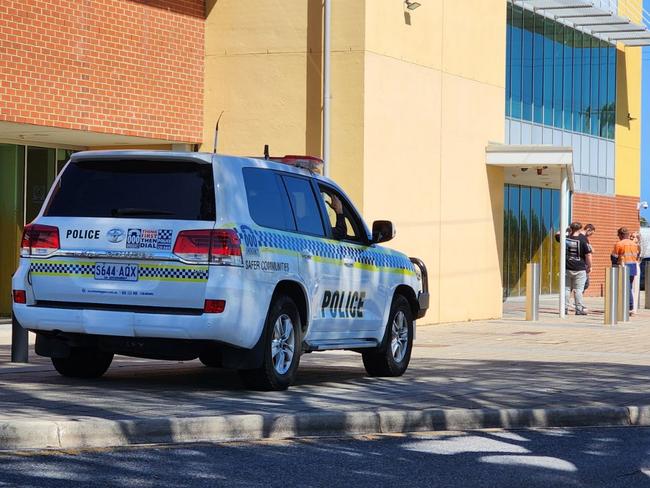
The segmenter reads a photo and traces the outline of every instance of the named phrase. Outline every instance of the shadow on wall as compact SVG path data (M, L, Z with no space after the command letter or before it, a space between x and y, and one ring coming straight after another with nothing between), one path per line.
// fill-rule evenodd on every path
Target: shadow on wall
M212 7L216 4L217 0L134 0L125 0L132 3L142 4L147 7L156 8L178 14L185 15L197 18L206 18Z
M307 40L306 71L306 101L305 140L305 151L307 155L317 156L321 155L322 143L322 89L323 35L323 4L321 0L308 0L307 23Z
M627 76L626 55L625 51L619 49L617 52L617 76L616 113L616 125L620 125L630 129L629 110L629 106L627 86Z

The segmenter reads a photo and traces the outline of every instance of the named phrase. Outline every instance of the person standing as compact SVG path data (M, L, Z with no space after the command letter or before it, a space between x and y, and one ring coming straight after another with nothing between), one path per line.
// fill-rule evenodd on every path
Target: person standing
M582 228L582 224L578 222L573 222L570 226L570 234L566 239L566 294L568 299L573 291L575 295L575 310L576 315L587 315L584 305L583 298L583 294L588 274L591 270L592 261L591 258L591 248L586 237L580 232Z
M629 270L630 290L629 295L629 306L630 314L633 314L634 306L633 284L637 273L637 263L640 252L639 246L630 239L630 231L625 227L620 227L617 232L619 240L615 245L611 255L612 261L621 267L627 267Z
M634 277L631 287L633 295L633 306L631 309L631 313L634 314L638 312L640 296L640 249L641 251L640 238L639 233L633 232L630 236L630 240L636 245L639 252L638 253L635 265L636 267L636 274Z
M589 238L595 233L596 229L594 225L588 222L584 227L580 233L586 238L592 258L593 262L593 248L590 243ZM590 283L590 269L588 272L584 290L588 290Z

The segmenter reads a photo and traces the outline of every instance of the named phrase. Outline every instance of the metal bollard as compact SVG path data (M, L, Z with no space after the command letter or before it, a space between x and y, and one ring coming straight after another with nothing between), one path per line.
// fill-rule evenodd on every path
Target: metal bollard
M645 262L645 283L644 285L645 289L645 309L650 309L650 260Z
M629 321L630 305L629 307L630 287L630 269L625 265L620 265L619 268L618 300L617 309L617 316L618 322L625 322Z
M22 327L13 314L12 315L12 332L11 355L11 361L15 363L28 363L28 331Z
M540 267L539 263L528 263L526 270L526 321L539 321L539 308L540 282Z
M617 306L618 302L618 283L619 267L610 267L606 269L605 282L605 300L604 323L606 325L616 325L618 312Z

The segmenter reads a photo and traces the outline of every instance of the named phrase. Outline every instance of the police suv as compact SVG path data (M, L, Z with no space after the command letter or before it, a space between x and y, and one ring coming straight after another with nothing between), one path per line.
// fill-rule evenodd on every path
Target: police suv
M302 353L346 348L360 353L367 372L374 376L401 376L409 365L416 318L423 317L429 302L426 269L421 261L377 245L394 237L394 227L390 221L375 221L371 234L353 205L336 183L317 174L318 162L311 158L287 157L278 160L232 157L211 154L144 151L89 151L74 154L55 182L38 217L24 229L19 267L13 277L13 317L22 327L36 333L36 354L50 357L56 370L64 376L90 378L104 375L115 354L167 360L201 360L206 366L236 369L249 387L282 390L293 382Z

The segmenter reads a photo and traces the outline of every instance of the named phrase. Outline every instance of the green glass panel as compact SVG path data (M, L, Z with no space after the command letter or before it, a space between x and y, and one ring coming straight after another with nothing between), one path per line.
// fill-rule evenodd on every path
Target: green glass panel
M43 204L56 173L56 150L51 148L28 147L27 152L26 180L25 217L26 224L32 221L38 214Z
M548 189L542 189L542 216L541 227L542 243L541 277L541 294L547 294L551 293L552 259L552 243L554 239L552 228L552 210L551 205L552 191Z
M519 276L519 247L520 243L519 206L519 187L514 185L510 185L509 194L508 227L509 247L508 263L509 280L510 294L516 296L520 294L518 286Z
M23 203L24 161L24 146L8 144L0 144L0 315L11 315L11 277L18 264L19 241L21 237L23 225Z

